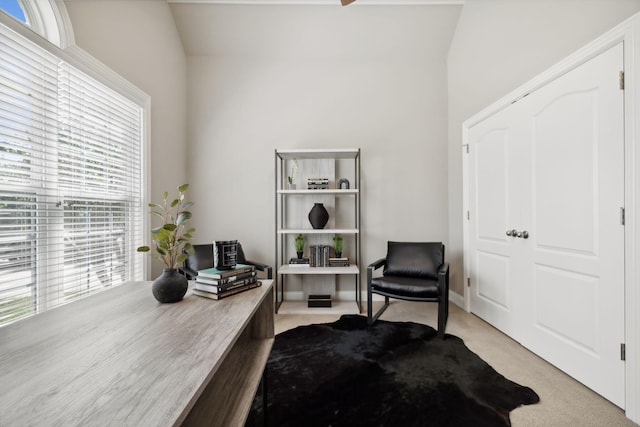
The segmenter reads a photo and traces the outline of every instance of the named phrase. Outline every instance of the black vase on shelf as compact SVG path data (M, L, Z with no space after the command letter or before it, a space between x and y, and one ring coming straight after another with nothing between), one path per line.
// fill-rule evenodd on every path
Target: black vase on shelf
M186 278L179 273L177 269L171 269L165 268L160 276L152 283L152 293L157 300L162 303L173 303L182 300L188 289L188 282Z
M314 203L313 207L308 214L308 218L311 224L314 229L323 229L327 223L329 218L329 214L328 212L322 203Z

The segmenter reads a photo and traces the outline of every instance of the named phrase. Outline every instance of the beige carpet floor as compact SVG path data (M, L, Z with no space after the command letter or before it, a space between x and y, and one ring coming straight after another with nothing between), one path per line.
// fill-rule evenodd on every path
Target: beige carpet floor
M632 427L637 425L625 417L624 411L529 351L510 338L477 317L451 304L447 332L462 338L467 346L481 357L502 375L518 383L532 388L539 395L541 400L539 404L520 407L511 412L512 427L544 426L549 427L624 427ZM437 304L399 301L393 301L381 318L390 321L411 321L425 324L435 327L437 316ZM301 325L316 323L323 323L335 321L339 316L313 314L312 308L307 315L277 314L275 321L276 333Z

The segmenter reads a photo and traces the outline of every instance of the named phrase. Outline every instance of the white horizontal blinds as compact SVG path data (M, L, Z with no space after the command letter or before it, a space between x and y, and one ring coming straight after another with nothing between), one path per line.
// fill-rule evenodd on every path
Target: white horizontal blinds
M129 262L143 261L129 250L137 243L143 241L139 227L133 227L141 218L140 200L141 154L141 108L67 64L60 64L59 110L58 183L64 206L64 263L69 267L65 269L64 281L65 293L57 298L74 298L79 294L88 293L101 288L120 284L132 278L127 275Z
M83 73L76 68L0 25L0 184L0 324L62 304L87 294L131 280L141 280L143 258L133 252L142 239L142 107Z
M48 155L47 141L55 138L57 72L57 59L2 26L0 36L0 268L0 324L35 313L37 309L38 241L46 237L48 212L52 201L47 198L46 185L48 181L48 171L54 167Z

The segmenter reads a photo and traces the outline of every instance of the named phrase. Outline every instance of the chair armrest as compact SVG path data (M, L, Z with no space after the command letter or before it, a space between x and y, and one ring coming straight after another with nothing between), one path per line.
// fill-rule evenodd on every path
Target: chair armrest
M438 272L438 279L439 285L444 291L448 293L449 287L449 265L448 263L444 263L439 267Z
M194 280L198 274L198 272L187 267L183 266L178 269L180 273L181 273L189 280Z
M272 279L272 267L266 264L254 261L248 260L246 260L246 264L255 266L257 270L265 272L267 276L267 279Z
M378 260L370 264L369 264L368 268L373 270L371 271L373 271L385 265L386 261L386 258L382 258Z
M373 277L373 272L377 269L384 266L386 262L386 258L382 258L368 265L367 270L367 282L368 286L369 286Z

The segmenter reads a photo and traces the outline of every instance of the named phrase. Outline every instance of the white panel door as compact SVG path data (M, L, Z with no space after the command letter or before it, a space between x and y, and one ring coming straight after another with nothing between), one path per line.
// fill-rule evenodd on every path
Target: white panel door
M618 76L623 67L623 51L621 43L527 97L532 143L529 156L531 175L531 203L523 222L531 225L527 248L533 284L525 290L525 299L529 301L524 345L619 406L624 407L624 364L620 356L620 346L624 341L624 227L621 222L621 209L624 205L624 169L623 92L619 87Z
M514 105L501 111L469 130L470 149L469 176L474 177L469 188L470 212L469 232L471 236L469 247L471 275L473 282L471 289L471 311L509 335L517 339L524 328L517 326L520 319L517 313L521 310L523 290L528 284L521 281L524 258L521 253L523 245L514 238L514 229L521 226L522 208L525 203L521 189L526 171L514 161L526 155L530 137L527 133L521 106Z
M622 44L603 53L470 129L469 185L471 302L471 310L527 347L619 406L624 407L624 364L620 359L620 345L624 340L624 228L620 220L620 210L624 205L624 175L623 93L618 86L618 74L623 69ZM516 237L505 235L510 228L516 230Z

